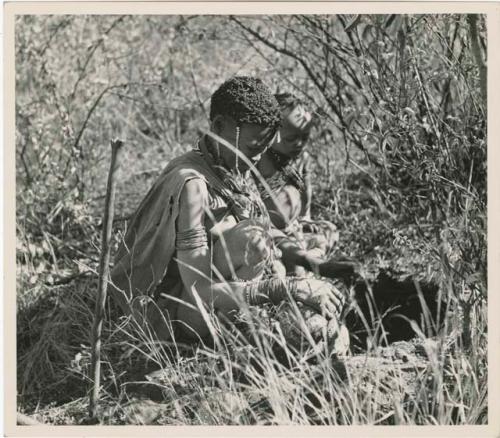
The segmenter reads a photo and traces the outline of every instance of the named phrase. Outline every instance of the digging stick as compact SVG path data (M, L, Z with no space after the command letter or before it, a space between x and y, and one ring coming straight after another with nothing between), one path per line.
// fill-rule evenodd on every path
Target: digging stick
M109 274L110 244L114 212L115 186L115 175L119 165L119 161L120 151L123 145L123 141L116 139L111 141L111 160L107 183L102 234L102 246L100 255L98 288L92 334L92 350L91 375L93 378L93 389L90 397L89 414L92 419L97 419L97 405L99 397L100 385L101 343L101 336L103 317L105 306L107 287Z

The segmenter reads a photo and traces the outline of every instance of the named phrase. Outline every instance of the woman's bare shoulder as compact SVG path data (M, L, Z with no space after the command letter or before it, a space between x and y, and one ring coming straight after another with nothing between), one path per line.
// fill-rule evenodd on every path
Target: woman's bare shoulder
M179 231L188 229L203 225L205 213L207 209L208 199L208 189L205 180L201 178L192 178L185 183L181 191L179 202L179 214L177 222L177 227Z
M198 202L204 200L208 198L208 187L205 179L201 177L197 177L193 176L193 177L186 181L181 191L181 201L190 202Z

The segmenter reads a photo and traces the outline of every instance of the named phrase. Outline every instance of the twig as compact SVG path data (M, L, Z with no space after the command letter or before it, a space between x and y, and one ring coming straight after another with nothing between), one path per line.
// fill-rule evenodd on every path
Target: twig
M104 88L99 94L90 108L80 129L76 137L75 141L73 145L72 150L78 150L81 152L79 145L84 132L91 117L94 111L95 111L103 97L112 90L117 89L124 89L131 86L140 86L149 85L147 86L158 85L154 83L134 82L123 82L125 83L110 85ZM66 168L62 175L66 175L69 165L69 160L66 164Z
M345 28L345 32L350 32L354 30L361 21L361 15L356 15L352 20Z
M192 55L191 50L189 43L190 42L187 42L186 47L189 61L190 73L191 78L198 103L201 110L207 120L209 119L207 112L205 108L203 100L201 98L198 87L194 71Z
M54 38L55 38L59 31L71 24L72 19L63 19L57 24L48 39L44 46L40 51L40 56L42 59L45 55L46 50L47 51L51 44Z
M471 38L471 48L479 70L481 94L484 102L486 101L486 96L487 92L486 87L486 66L481 54L481 50L479 44L478 38L477 21L477 14L468 14L467 17L470 26Z
M106 29L96 42L92 46L92 47L85 60L83 65L80 70L81 70L78 78L74 85L73 89L70 95L70 101L73 101L78 87L80 83L85 77L86 69L90 61L99 47L101 46L104 41L104 36L108 35L114 27L124 19L124 16L121 16L114 21L108 29Z
M56 286L65 285L70 283L75 280L79 279L79 278L88 276L92 272L90 271L83 271L85 272L80 272L75 274L60 278L59 280L55 280L55 281L51 283L50 282L46 282L44 283L48 286Z
M295 60L300 64L316 87L320 91L330 108L337 117L341 125L345 126L345 121L338 106L332 98L326 91L325 87L320 83L320 75L315 70L313 66L308 63L305 59L288 49L279 46L263 36L259 32L244 24L234 16L230 16L229 18L245 31L262 43L273 50L281 54L289 57ZM352 139L354 145L364 152L365 156L370 163L380 168L382 165L374 155L367 151L361 140L348 130L347 131Z
M102 237L102 244L99 267L99 272L98 295L96 303L92 336L92 366L93 388L90 399L89 410L89 414L92 419L96 419L97 415L97 405L99 397L100 381L101 335L103 316L105 308L105 304L109 272L110 247L114 210L115 188L115 174L119 166L119 159L120 151L123 145L121 140L116 139L111 142L111 161L107 185L107 192L105 204Z
M82 125L78 133L73 146L73 149L78 150L79 145L82 135L85 130L90 118L97 107L99 103L106 93L113 89L118 88L124 88L129 84L124 83L122 84L112 85L107 87L102 90L90 108Z

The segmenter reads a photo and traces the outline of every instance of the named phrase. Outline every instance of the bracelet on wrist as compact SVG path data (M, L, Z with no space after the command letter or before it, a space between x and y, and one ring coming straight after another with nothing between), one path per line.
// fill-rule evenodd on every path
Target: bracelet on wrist
M244 300L250 305L258 305L270 302L274 304L278 304L287 298L289 292L293 298L296 294L297 290L297 280L293 278L287 278L283 279L279 278L272 278L274 279L256 282L251 282L246 285L244 289Z

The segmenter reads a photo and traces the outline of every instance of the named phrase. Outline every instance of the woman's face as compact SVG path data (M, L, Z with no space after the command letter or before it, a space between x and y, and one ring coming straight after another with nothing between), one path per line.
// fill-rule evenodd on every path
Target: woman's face
M272 148L286 156L292 158L299 156L303 151L309 137L311 126L312 116L301 104L293 108L285 110L282 114L283 118L279 141L273 144Z
M256 165L261 158L263 152L267 149L274 139L276 135L275 131L272 127L253 124L242 123L240 127L239 137L237 143L237 124L232 118L228 117L217 116L212 123L212 131L236 147L255 165ZM221 144L220 149L224 162L229 169L238 169L241 173L250 167L231 150Z

